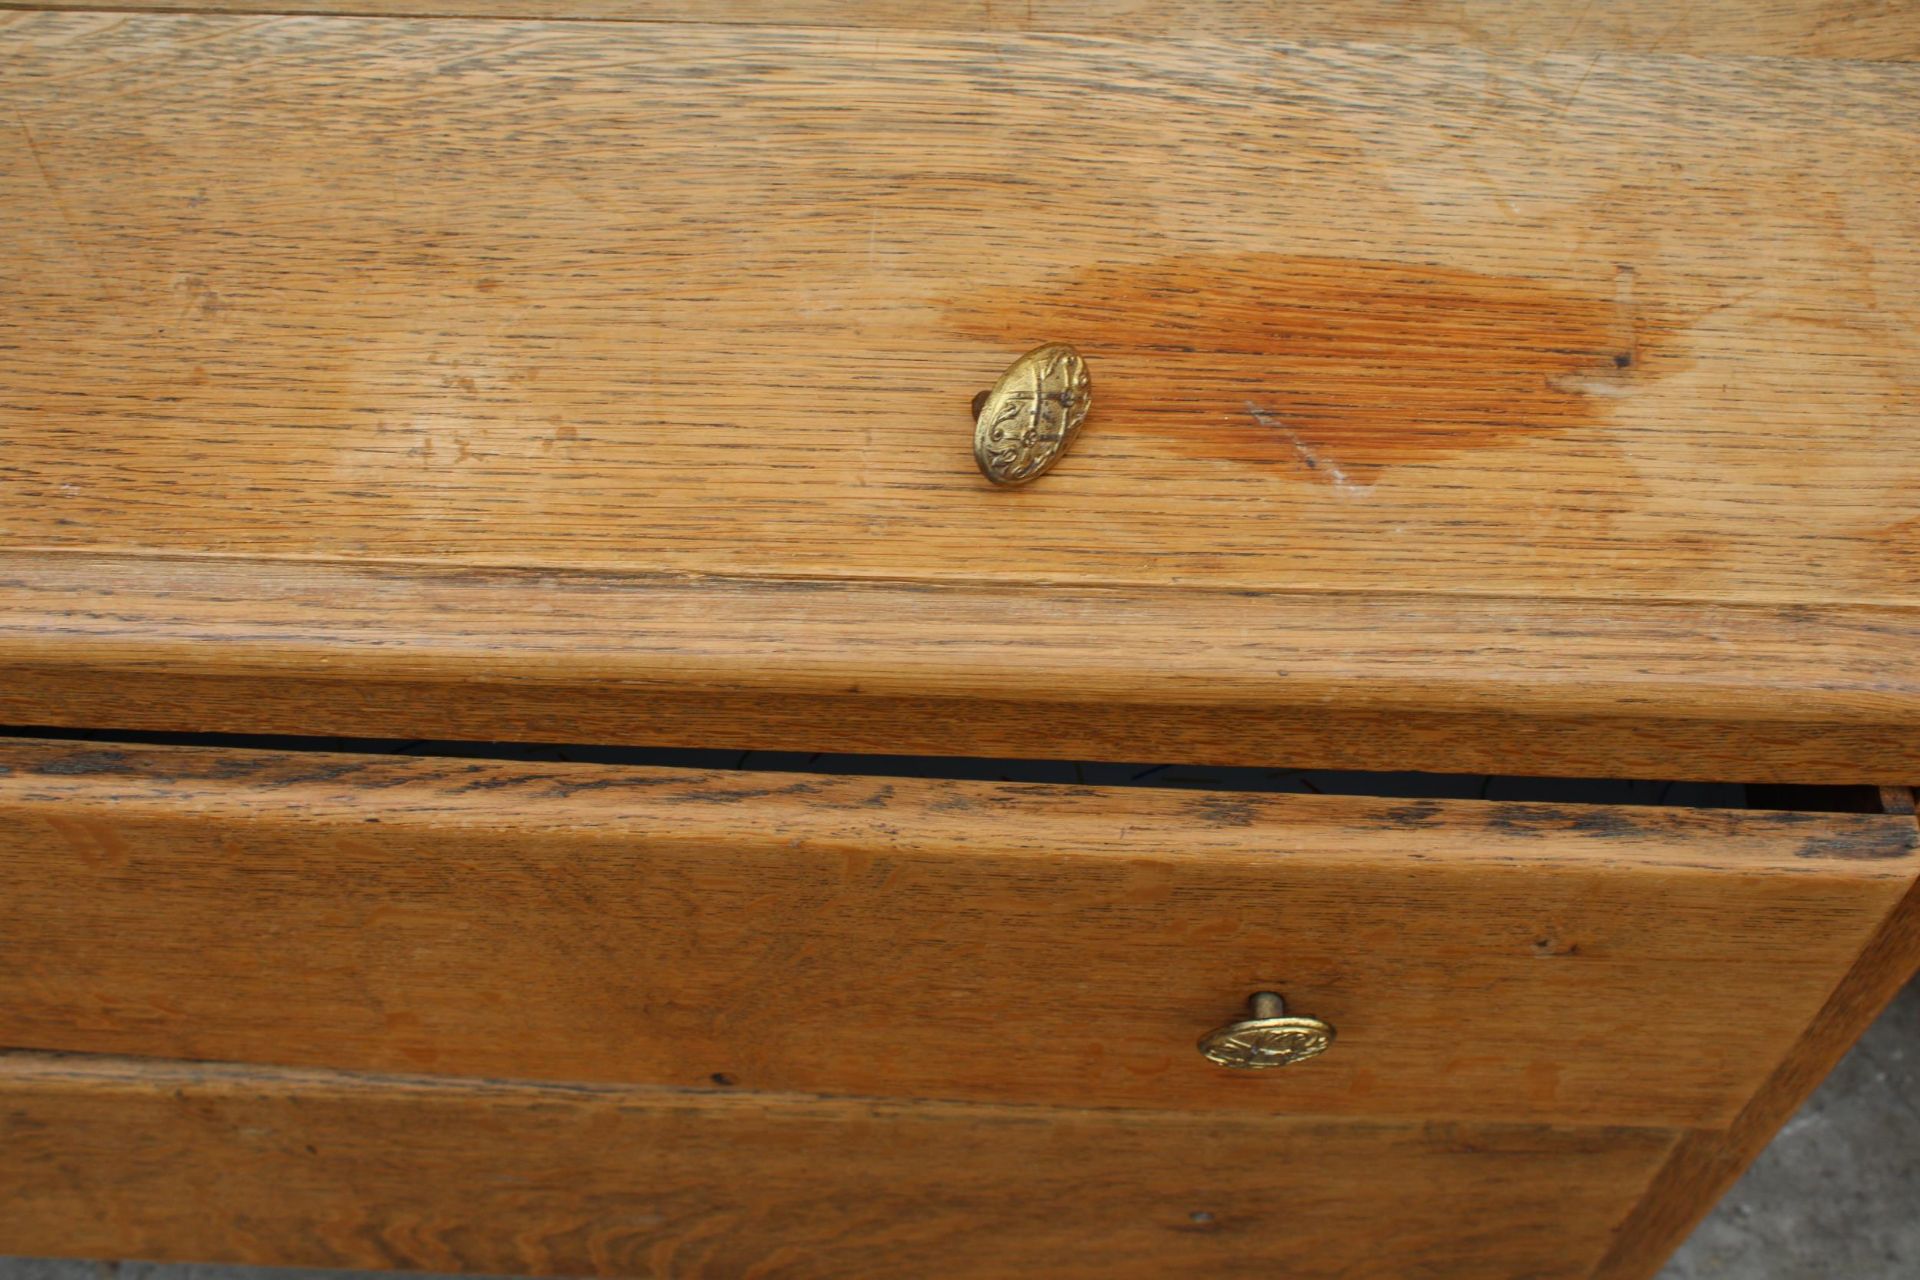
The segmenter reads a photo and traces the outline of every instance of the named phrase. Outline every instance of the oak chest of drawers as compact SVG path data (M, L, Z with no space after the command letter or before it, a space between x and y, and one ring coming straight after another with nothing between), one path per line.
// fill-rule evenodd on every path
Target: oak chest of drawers
M110 12L17 10L0 22L0 349L0 1134L0 1252L616 1277L1647 1277L1920 962L1920 843L1906 786L1920 776L1920 72L1920 17L1880 4L1413 6L1036 4L1015 15L960 5L622 3L148 0ZM976 470L969 400L1040 342L1073 343L1092 378L1086 424L1050 472L1006 488ZM1453 775L1730 784L1688 791L1462 790ZM1340 796L1254 790L1235 769L1344 770ZM1195 1047L1269 992L1299 1021L1278 1039L1244 1029ZM1166 761L1225 770L1200 790L1153 771ZM767 753L731 769L688 752Z

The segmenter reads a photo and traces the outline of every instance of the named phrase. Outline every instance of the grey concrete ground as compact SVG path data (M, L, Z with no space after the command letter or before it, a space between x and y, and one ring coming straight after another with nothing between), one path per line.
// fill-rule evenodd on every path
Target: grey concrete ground
M1915 984L1892 1006L1667 1267L1660 1280L1920 1280L1920 984ZM350 1273L268 1271L250 1268L0 1258L0 1280L346 1280Z

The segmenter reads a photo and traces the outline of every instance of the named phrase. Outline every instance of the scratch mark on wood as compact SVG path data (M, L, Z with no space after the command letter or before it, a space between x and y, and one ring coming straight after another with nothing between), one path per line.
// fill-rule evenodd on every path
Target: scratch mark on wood
M1260 424L1276 431L1286 440L1296 454L1308 468L1328 477L1338 489L1360 495L1370 493L1375 486L1354 483L1334 459L1312 449L1278 417L1263 410L1251 400L1246 405L1247 410Z

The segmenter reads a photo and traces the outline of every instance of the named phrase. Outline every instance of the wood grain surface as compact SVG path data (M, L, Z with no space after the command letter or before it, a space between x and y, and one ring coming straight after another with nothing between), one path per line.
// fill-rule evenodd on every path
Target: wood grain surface
M1308 1280L1460 1280L1498 1275L1570 1280L1587 1275L1617 1218L1673 1142L1661 1132L1480 1126L1394 1126L764 1097L707 1098L671 1091L432 1081L15 1054L0 1055L0 1249L27 1254L594 1276L817 1278L1287 1276Z
M1068 32L1132 38L1215 36L1239 42L1329 40L1450 45L1541 53L1721 54L1910 60L1920 57L1920 8L1911 0L1694 0L1678 5L1661 0L1452 0L1445 4L1384 0L1107 0L776 0L119 0L116 9L227 12L503 17L1017 32ZM77 9L96 7L81 0L3 0L0 8Z
M1780 1061L1920 870L1920 843L1910 817L1252 795L7 741L0 745L0 899L13 905L0 945L0 1043L13 1047L455 1075L1300 1115L1703 1126L1727 1124ZM1337 1026L1340 1041L1323 1059L1281 1072L1241 1073L1205 1064L1193 1042L1265 988Z
M14 719L73 724L88 684L151 707L178 663L128 647L156 622L108 593L127 556L195 603L195 567L211 561L300 668L248 679L229 697L330 732L352 716L368 653L312 640L351 625L364 596L278 614L266 604L361 572L380 576L406 647L468 655L414 686L418 733L473 719L516 664L565 680L567 652L525 653L517 628L411 610L448 572L603 576L640 602L627 618L645 632L660 583L712 583L699 615L709 633L799 653L852 631L875 676L959 720L991 720L968 667L867 599L829 589L779 632L755 629L780 592L846 582L1029 597L960 642L1020 685L1026 649L1082 656L1148 691L1183 678L1195 627L1130 628L1227 599L1323 620L1302 647L1334 657L1389 614L1398 687L1474 688L1472 712L1411 700L1422 732L1369 748L1397 766L1461 767L1499 741L1517 764L1543 736L1578 773L1715 743L1778 778L1920 768L1912 639L1920 566L1917 313L1920 71L1898 64L1489 53L1448 49L674 25L19 13L3 25L11 129L0 130L0 338L11 350L0 432L0 546L35 573L80 577L58 638L10 613L9 650L45 641L64 678L7 667ZM1013 355L1045 337L1075 341L1092 361L1096 410L1072 457L1037 486L1002 493L972 471L965 405ZM1330 704L1298 667L1246 663L1237 702L1196 674L1185 705L1148 692L1130 726L1147 750L1183 742L1198 701L1278 726L1263 745L1315 765L1360 723L1301 730ZM696 669L712 638L647 668L661 717L694 716L708 741L769 732L702 698L778 699L785 661ZM1571 674L1561 656L1614 624L1681 607L1690 633L1677 692L1626 652ZM1480 610L1509 620L1467 670L1426 663L1429 608L1442 630ZM185 620L203 665L248 657L218 610ZM1041 717L1022 749L1069 755L1105 741ZM1864 633L1899 654L1862 674L1818 675ZM1364 660L1340 683L1335 716L1377 687ZM1215 645L1260 638L1227 609ZM901 744L938 736L932 712L900 728ZM1076 614L1050 592L1115 592ZM1732 644L1713 629L1716 609L1740 610ZM177 727L234 728L180 706Z

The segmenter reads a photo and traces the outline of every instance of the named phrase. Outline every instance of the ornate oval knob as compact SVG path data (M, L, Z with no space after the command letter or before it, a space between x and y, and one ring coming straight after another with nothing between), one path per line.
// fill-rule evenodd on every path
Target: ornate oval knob
M1250 997L1250 1016L1210 1031L1199 1039L1198 1048L1208 1060L1223 1066L1242 1069L1263 1069L1285 1066L1317 1056L1330 1047L1335 1035L1333 1027L1317 1019L1286 1015L1284 1001L1276 992L1257 992Z
M976 396L972 405L975 418L974 453L981 472L995 484L1006 486L1025 484L1047 471L1071 444L1087 414L1091 402L1090 379L1084 359L1067 343L1051 342L1031 350L1014 362L991 389Z

